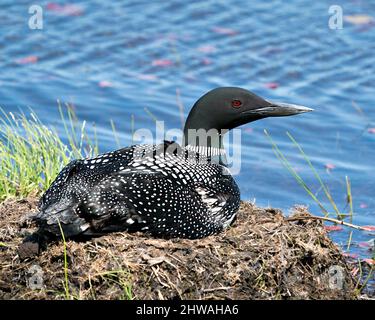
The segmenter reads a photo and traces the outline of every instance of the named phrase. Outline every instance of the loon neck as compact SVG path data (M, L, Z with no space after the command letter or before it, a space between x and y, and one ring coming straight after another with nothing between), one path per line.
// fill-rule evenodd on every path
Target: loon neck
M223 134L219 133L217 130L211 129L207 131L204 129L195 130L197 129L189 129L191 130L185 128L183 142L183 144L186 150L199 154L206 158L210 159L210 162L217 163L222 165L227 166L226 151L223 142Z
M206 114L204 106L200 98L193 106L188 116L184 127L183 146L188 150L202 155L210 159L210 161L226 166L227 164L225 149L223 142L223 136L229 130L219 130L220 126L214 118Z

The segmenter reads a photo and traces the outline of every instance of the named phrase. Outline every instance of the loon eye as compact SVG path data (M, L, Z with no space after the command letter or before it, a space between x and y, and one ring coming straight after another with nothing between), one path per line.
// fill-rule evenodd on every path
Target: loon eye
M242 103L240 100L233 100L232 103L232 107L237 108L241 107Z

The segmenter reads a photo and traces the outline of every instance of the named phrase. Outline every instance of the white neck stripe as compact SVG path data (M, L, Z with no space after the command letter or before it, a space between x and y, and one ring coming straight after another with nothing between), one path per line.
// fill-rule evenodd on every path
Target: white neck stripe
M206 156L214 156L225 155L225 149L216 148L212 147L200 146L186 145L185 148L186 150L195 152L199 154L202 154Z

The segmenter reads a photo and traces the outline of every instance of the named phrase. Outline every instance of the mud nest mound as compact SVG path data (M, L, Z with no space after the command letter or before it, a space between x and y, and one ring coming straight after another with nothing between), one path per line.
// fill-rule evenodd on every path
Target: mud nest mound
M27 220L27 214L36 208L36 199L30 198L23 200L7 200L0 205L0 299L63 299L67 298L88 299L308 299L355 299L354 281L340 249L329 239L321 222L313 220L288 221L279 210L258 208L248 203L242 203L238 217L233 226L221 234L198 240L175 239L171 240L156 239L144 234L115 233L83 242L67 241L64 256L64 242L50 244L47 249L35 257L22 259L18 248L24 237L36 228ZM293 216L310 215L304 208L295 208Z

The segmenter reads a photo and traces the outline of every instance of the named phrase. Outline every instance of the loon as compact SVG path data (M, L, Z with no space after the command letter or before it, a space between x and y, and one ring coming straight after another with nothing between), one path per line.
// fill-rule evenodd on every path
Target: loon
M219 233L234 222L240 203L240 191L227 166L223 141L223 136L227 131L247 123L267 117L287 116L312 111L312 109L297 105L272 102L262 98L247 90L235 87L219 87L208 92L195 103L186 120L182 146L172 140L153 145L135 145L100 155L94 158L71 161L59 174L40 200L35 218L40 234L59 237L62 230L66 238L85 236L97 236L112 232L121 231L134 232L139 231L163 238L180 238L197 239ZM214 134L204 141L196 133L201 130L208 131L213 130Z

